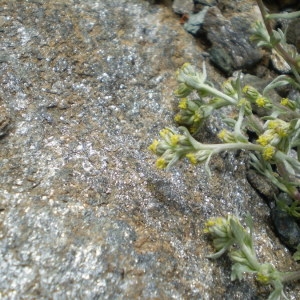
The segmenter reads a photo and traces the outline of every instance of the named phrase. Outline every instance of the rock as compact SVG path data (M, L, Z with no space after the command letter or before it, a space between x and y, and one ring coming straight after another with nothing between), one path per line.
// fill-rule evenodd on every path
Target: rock
M287 43L289 43L295 46L299 54L300 52L300 18L298 18L290 21L287 26L286 37Z
M187 61L202 69L202 49L190 34L186 33L169 7L138 0L75 0L55 1L36 0L32 1L1 1L1 78L0 93L1 101L13 123L13 128L0 139L0 190L0 298L6 300L23 298L30 299L224 299L228 293L232 299L264 298L253 279L231 283L229 262L226 258L215 262L206 258L214 250L203 232L204 224L209 217L237 214L242 218L247 211L253 216L255 227L253 233L258 256L265 261L274 262L279 270L291 270L295 267L291 256L268 228L269 208L246 181L244 160L230 155L225 158L218 156L212 159L212 165L219 163L210 179L205 172L204 166L191 166L184 160L169 171L160 171L155 168L155 157L146 149L163 127L176 125L173 121L178 100L172 95L176 85L175 70ZM209 78L216 85L225 80L208 62L206 66ZM212 134L217 132L216 124L220 123L220 116L214 116L209 124ZM297 285L286 291L288 297L296 299L300 291ZM209 132L203 132L203 136L209 136Z
M181 15L186 14L190 15L189 14L193 13L194 9L194 4L193 0L174 0L172 4L172 8L175 13Z
M272 49L270 58L271 60L271 65L274 69L276 71L281 74L287 74L292 72L290 67L288 63L286 62L282 56L278 54L276 50ZM286 49L290 52L295 53L297 52L296 48L294 45L288 44L290 45L286 45Z
M210 7L205 17L203 27L204 32L207 38L212 45L211 49L209 51L211 56L210 58L213 63L224 72L231 75L234 70L245 69L257 64L262 59L262 53L257 47L250 42L250 37L251 33L250 31L251 25L254 21L253 17L254 11L225 18L217 7Z
M265 0L264 3L267 7L268 8L272 9L272 11L277 10L282 10L290 8L297 9L300 7L299 1L297 0Z
M269 207L274 207L275 197L279 192L278 188L269 180L265 177L261 175L256 171L252 169L248 169L250 170L247 170L247 179L248 181L251 185L266 201Z
M232 13L236 12L243 13L247 12L252 11L254 6L256 6L256 1L248 0L218 0L217 2L217 6L224 15L232 15Z
M208 6L206 6L200 11L196 14L194 14L190 15L188 20L184 25L184 29L188 32L196 36L199 32L204 21L205 16L208 10Z
M295 251L300 243L300 228L295 219L286 212L277 207L276 207L271 210L271 218L273 222L276 231L281 241L289 248Z
M199 12L201 10L206 6L213 6L217 5L217 0L194 0L195 9L194 7L195 12Z
M7 134L11 126L11 118L7 109L2 105L0 105L0 138Z
M233 66L233 62L232 58L227 50L222 47L214 46L209 50L209 57L211 62L218 68L227 74L232 74L234 70Z

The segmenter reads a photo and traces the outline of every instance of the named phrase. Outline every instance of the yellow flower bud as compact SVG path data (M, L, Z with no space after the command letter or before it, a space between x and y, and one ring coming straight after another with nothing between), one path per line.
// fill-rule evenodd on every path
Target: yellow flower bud
M156 162L156 167L159 169L163 169L167 167L167 161L162 157L161 157L157 159Z
M159 141L155 139L152 144L147 148L154 153L156 153L157 147L159 143Z
M200 111L196 111L193 116L193 120L195 123L199 122L202 118L203 117L201 112Z
M179 103L178 107L181 109L187 109L187 98L182 98L180 102Z
M294 102L287 98L282 98L280 104L291 109L291 110L295 110L296 108L296 106Z
M182 123L182 116L180 114L176 114L174 118L175 122L180 123Z
M232 84L232 80L228 79L230 80L225 81L222 86L222 88L225 94L231 96L233 96L237 94L237 92L234 88Z
M263 284L267 284L271 281L270 280L269 276L266 275L262 273L257 273L256 280L261 283Z
M290 123L284 121L279 119L274 119L276 120L269 120L267 124L267 126L268 128L273 130L278 136L282 138L282 137L286 137L288 135L290 127Z
M176 146L178 144L180 137L178 134L175 134L170 137L171 144L172 146Z
M234 134L233 134L227 130L225 129L224 129L220 131L218 135L217 135L222 142L228 143L232 143L236 142L236 140Z
M259 138L255 141L258 143L263 146L265 146L271 141L273 137L270 135L262 134L264 135L259 136Z
M263 158L268 161L269 160L271 160L273 156L274 155L276 150L275 147L271 146L272 145L268 145L266 146L265 146L262 154Z
M256 104L260 107L266 107L266 105L270 103L268 99L264 97L260 96L262 97L258 97L255 102L256 102Z
M261 95L254 87L248 85L244 86L244 87L242 91L246 97L250 99L250 100L254 100L260 97Z
M192 164L195 164L193 165L197 164L197 159L194 153L188 153L186 156Z
M170 132L170 130L166 128L165 128L160 131L160 135L162 138L166 138L166 137Z

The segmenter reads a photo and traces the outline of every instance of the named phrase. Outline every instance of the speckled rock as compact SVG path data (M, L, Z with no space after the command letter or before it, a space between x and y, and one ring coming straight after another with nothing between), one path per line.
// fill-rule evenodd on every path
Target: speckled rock
M220 69L227 74L231 74L235 70L246 69L252 67L260 61L262 57L262 51L250 42L251 30L251 24L253 24L258 13L256 6L252 6L252 10L242 14L232 14L227 17L223 16L221 11L216 7L211 7L206 14L203 25L204 32L207 38L212 45L209 51L210 55L210 60Z
M281 270L293 270L294 264L288 250L280 244L268 226L268 207L246 181L243 152L240 158L233 154L214 157L211 165L213 176L209 179L202 166L193 167L183 161L167 173L155 169L153 156L146 149L162 127L175 126L173 119L177 102L172 93L176 85L174 71L187 60L200 68L203 60L201 49L192 36L186 33L169 7L140 0L79 0L51 1L29 1L2 1L0 11L1 37L0 72L1 78L0 93L1 105L9 118L8 129L0 140L0 235L0 299L227 299L266 299L270 288L259 290L256 283L251 279L240 282L230 282L230 266L227 258L214 262L205 257L214 250L203 232L204 222L210 217L233 213L241 217L249 211L255 220L254 234L258 257L263 261L270 261ZM219 116L214 116L202 136L212 138L221 125ZM217 84L225 80L207 63L207 70L212 82ZM296 285L286 291L290 299L296 299L300 291Z
M188 32L196 36L197 36L198 32L200 31L205 18L205 16L207 12L209 7L207 6L204 7L204 8L197 13L195 14L190 15L188 20L184 25L184 29Z
M193 13L194 9L194 1L192 0L174 0L172 4L172 8L175 13L178 14L182 15L185 14L189 14Z

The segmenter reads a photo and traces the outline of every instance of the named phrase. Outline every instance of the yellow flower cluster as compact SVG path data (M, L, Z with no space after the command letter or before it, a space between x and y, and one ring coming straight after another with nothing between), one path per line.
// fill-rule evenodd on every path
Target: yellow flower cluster
M218 137L222 142L227 143L234 143L236 142L236 138L235 138L234 134L225 129L222 129L217 136L218 136Z
M212 218L207 221L206 220L204 231L206 233L210 233L216 235L217 235L220 237L224 237L226 236L228 232L228 228L229 224L228 220L222 217L215 217L217 218Z
M274 131L280 138L288 136L290 129L290 123L284 121L279 119L275 119L277 120L271 120L267 122L267 126L269 129Z
M246 97L251 100L255 100L259 97L261 96L259 92L253 87L248 85L246 85L242 90L243 94L244 92L245 97Z
M193 163L191 164L196 165L198 163L197 158L195 154L196 153L189 153L185 156L189 159L190 163Z
M290 128L290 123L284 121L280 119L274 119L276 120L271 120L267 121L265 125L266 129L264 133L258 137L257 142L259 144L265 147L263 154L264 159L269 160L272 158L275 152L275 147L278 147L282 141L285 141L288 137L291 129Z
M189 128L190 133L195 133L202 123L204 118L204 116L201 107L202 103L199 102L201 101L189 100L186 98L181 98L179 103L178 106L180 109L180 113L176 114L174 119L178 124L183 125Z
M264 274L260 272L258 274L257 272L256 279L256 280L262 284L266 285L266 284L270 283L270 278L269 276Z
M280 104L283 106L290 108L291 110L295 110L296 109L296 105L295 102L287 98L282 98Z
M266 130L262 135L261 134L257 140L257 143L261 144L259 145L265 146L272 142L272 140L273 140L275 136L274 137L274 132L271 130Z
M163 157L161 157L157 159L156 162L156 167L159 169L163 169L167 167L168 163Z
M270 101L265 97L259 96L261 97L258 97L255 101L256 104L260 107L266 107L268 103L269 105L270 103Z
M159 141L155 139L152 144L147 148L158 156L159 156L156 162L156 168L163 169L168 167L183 157L188 153L192 152L194 149L192 145L188 139L185 135L178 134L170 129L166 128L160 131L161 140Z
M272 159L276 151L275 147L274 147L270 145L266 145L264 148L262 155L265 160L268 161Z
M259 107L270 108L272 105L269 99L260 94L254 87L247 85L242 89L242 91L244 95L250 102L254 103Z

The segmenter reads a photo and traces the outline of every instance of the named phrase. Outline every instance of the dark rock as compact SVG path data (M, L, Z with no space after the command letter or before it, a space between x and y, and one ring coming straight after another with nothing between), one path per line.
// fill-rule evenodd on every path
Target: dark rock
M203 27L204 32L207 38L212 45L210 51L212 62L219 68L227 74L231 74L235 70L248 68L258 63L262 57L261 51L254 45L250 41L251 30L251 25L254 21L253 17L250 12L242 15L234 15L228 18L225 18L217 7L213 7L208 10L205 16Z
M300 52L300 18L298 18L290 21L287 26L286 33L286 39L287 43L293 44L296 48L299 54Z
M234 63L232 58L228 51L224 48L216 46L214 46L209 50L210 60L217 68L218 68L227 74L231 74L233 71L234 70L233 65Z
M263 0L264 4L273 12L274 11L282 10L290 8L297 9L300 7L299 1L297 0Z
M271 218L275 228L275 230L280 240L289 248L293 250L296 250L298 245L300 244L300 228L295 219L286 212L277 207L276 207L271 210Z

